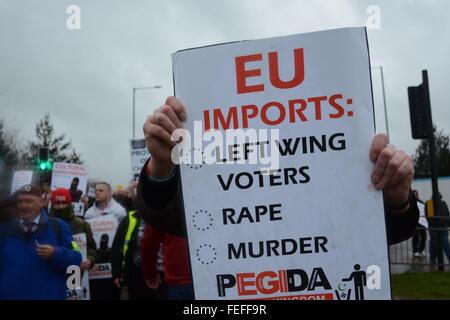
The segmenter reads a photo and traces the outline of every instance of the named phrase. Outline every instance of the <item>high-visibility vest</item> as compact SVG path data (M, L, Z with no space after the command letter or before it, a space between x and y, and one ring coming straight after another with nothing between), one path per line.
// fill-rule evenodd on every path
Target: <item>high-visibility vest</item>
M81 252L81 250L77 242L73 241L71 242L72 248L73 250L79 252Z
M435 216L434 208L433 199L430 199L426 201L426 216L430 218Z
M133 215L137 212L135 211L130 211L128 214L129 222L128 227L124 241L122 253L122 268L123 266L124 268L126 255L129 247L129 243L131 239L134 230L137 224L137 218Z

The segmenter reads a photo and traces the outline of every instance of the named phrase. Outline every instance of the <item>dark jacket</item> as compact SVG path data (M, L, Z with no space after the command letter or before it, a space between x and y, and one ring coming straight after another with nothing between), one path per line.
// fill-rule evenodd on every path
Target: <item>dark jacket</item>
M182 196L179 166L176 167L174 177L163 183L156 183L149 180L146 171L147 163L141 172L139 179L138 192L138 204L145 203L149 209L143 215L143 219L163 232L167 233L171 233L178 236L186 237L186 227L182 200ZM412 236L416 227L419 217L419 211L415 197L412 194L409 209L407 212L399 214L392 212L385 205L385 213L387 233L387 238L389 245L404 241Z
M131 236L130 240L128 244L128 249L126 253L125 257L123 257L123 250L126 234L128 230L130 221L129 214L120 223L116 232L112 245L111 251L112 275L114 279L123 277L126 283L127 274L130 269L134 270L137 268L130 268L134 266L133 260L136 250L140 250L138 246L139 237L138 236L139 228L142 221L141 215L138 211L133 214L136 219L136 225L133 230ZM123 265L123 261L125 262Z
M91 230L90 225L86 221L79 217L75 216L75 215L72 209L70 209L70 214L66 217L62 217L57 215L53 209L49 215L60 219L67 223L70 227L73 235L77 234L82 233L86 234L87 250L87 257L92 263L92 265L96 263L97 250L96 243Z
M428 207L426 203L425 204L425 215L429 224L429 228L446 228L450 226L450 214L449 209L447 204L444 200L440 199L440 203L437 207L437 211L433 214L429 212L428 211ZM435 230L430 230L430 232L437 231ZM432 199L428 200L432 202Z

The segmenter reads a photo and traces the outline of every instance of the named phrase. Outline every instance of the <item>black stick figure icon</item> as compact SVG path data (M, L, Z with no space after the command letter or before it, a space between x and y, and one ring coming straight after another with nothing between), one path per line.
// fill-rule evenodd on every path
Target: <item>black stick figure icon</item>
M364 288L367 284L367 280L366 273L365 271L360 271L361 267L358 263L354 265L354 270L348 278L342 279L342 281L353 281L354 282L355 300L364 300Z

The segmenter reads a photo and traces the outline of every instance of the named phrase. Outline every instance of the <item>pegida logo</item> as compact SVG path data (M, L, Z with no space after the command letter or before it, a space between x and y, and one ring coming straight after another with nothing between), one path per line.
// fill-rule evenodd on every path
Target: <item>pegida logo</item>
M273 271L266 271L259 273L239 273L235 275L231 274L227 274L217 275L218 297L225 297L228 290L232 289L237 290L237 296L247 296L261 294L266 295L283 292L290 292L313 291L323 287L323 290L332 290L331 286L322 268L314 268L310 274L301 269L297 269Z

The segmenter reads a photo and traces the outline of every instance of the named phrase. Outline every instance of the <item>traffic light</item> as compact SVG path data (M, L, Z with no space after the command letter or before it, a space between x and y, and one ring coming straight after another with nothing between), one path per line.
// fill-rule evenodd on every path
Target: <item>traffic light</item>
M49 149L44 147L39 149L38 160L38 169L41 171L48 171L52 170L53 165L51 160L49 157Z
M408 95L409 101L410 115L412 134L413 139L427 139L432 132L431 111L427 70L422 71L423 81L419 86L413 87L408 87Z

